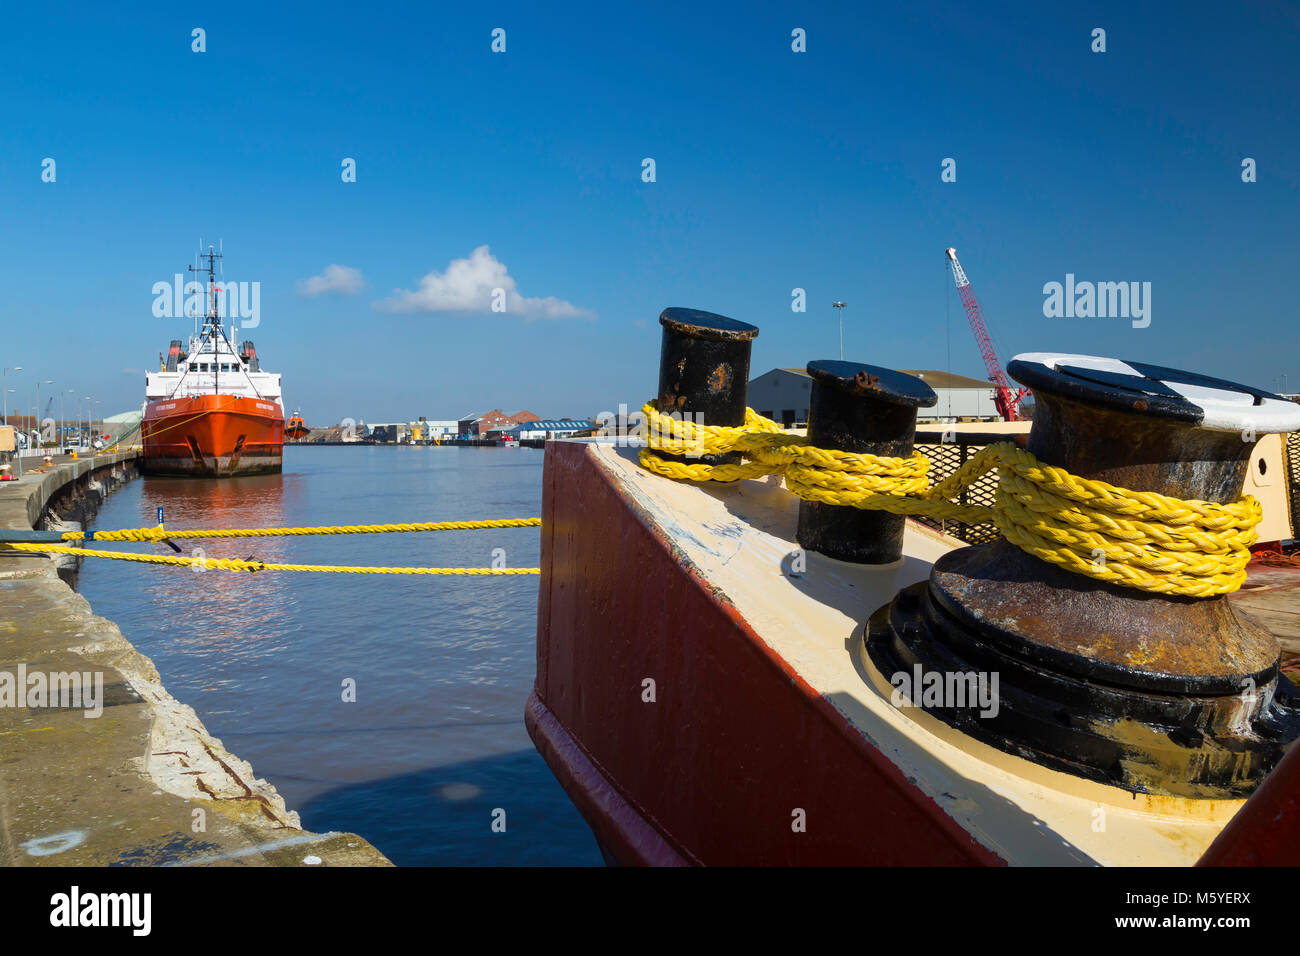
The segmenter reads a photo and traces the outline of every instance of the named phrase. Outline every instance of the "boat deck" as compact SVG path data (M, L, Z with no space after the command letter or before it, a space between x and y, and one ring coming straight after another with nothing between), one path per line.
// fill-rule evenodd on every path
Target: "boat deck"
M719 600L729 603L765 645L925 793L980 843L1009 863L1051 865L1187 865L1195 862L1244 802L1137 794L1059 773L967 738L916 708L898 708L891 703L888 678L874 669L862 648L863 622L905 585L927 578L932 561L961 542L909 521L902 561L883 567L852 565L809 552L802 575L792 563L798 502L774 479L723 485L696 485L659 478L638 467L635 449L590 442L588 451L623 497L677 547L678 560L695 568ZM1300 663L1300 569L1260 567L1236 601L1272 629Z
M1283 670L1292 676L1293 681L1300 680L1300 566L1288 567L1271 566L1267 564L1252 564L1248 569L1248 582L1232 599L1238 608L1245 611L1270 630L1279 640L1283 653Z

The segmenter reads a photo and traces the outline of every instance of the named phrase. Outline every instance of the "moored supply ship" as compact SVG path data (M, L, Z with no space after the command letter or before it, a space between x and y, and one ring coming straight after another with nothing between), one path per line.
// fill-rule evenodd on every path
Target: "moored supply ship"
M252 340L237 341L234 322L228 334L220 314L214 261L221 256L210 249L204 256L208 279L207 310L185 349L180 340L172 340L160 371L146 374L146 405L142 421L143 467L145 474L198 477L223 477L280 472L282 464L285 422L279 374L262 371Z
M972 453L947 479L925 474L930 463L916 454L916 411L937 401L925 382L901 372L849 362L812 362L808 435L796 437L745 409L752 326L696 310L666 309L658 391L646 412L650 438L550 442L545 463L537 673L525 720L536 746L590 825L608 861L625 864L1177 865L1300 862L1300 696L1282 671L1278 639L1235 605L1261 520L1254 481L1264 477L1256 440L1300 429L1300 406L1270 393L1193 373L1093 356L1023 353L1007 371L1036 395L1031 429ZM938 518L947 529L990 528L988 543L972 545L917 520ZM982 469L997 478L996 500L977 506L971 482Z

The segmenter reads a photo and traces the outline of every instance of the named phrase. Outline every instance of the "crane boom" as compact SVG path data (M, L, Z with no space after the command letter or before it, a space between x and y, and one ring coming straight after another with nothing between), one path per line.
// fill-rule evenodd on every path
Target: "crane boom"
M969 280L957 257L955 248L949 247L946 251L958 292L978 347L983 358L988 376L995 388L994 404L1001 418L1006 421L1019 421L1019 401L1026 394L1023 388L1013 394L1009 385L986 326Z

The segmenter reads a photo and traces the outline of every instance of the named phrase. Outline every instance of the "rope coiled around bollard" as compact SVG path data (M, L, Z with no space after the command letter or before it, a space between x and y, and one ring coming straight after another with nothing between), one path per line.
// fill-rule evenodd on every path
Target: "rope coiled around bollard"
M1035 456L1009 442L987 446L937 485L928 483L929 460L917 451L903 459L815 448L803 437L785 434L776 423L747 408L745 425L735 427L706 426L673 418L647 403L648 446L639 453L642 467L666 477L696 481L727 481L781 474L790 492L809 501L971 523L992 521L1006 540L1040 559L1089 577L1153 593L1200 598L1232 593L1242 586L1263 509L1253 496L1221 504L1124 489L1039 462ZM963 505L952 500L993 469L1000 474L994 506ZM750 460L739 464L710 465L666 460L655 452L709 455L736 452Z

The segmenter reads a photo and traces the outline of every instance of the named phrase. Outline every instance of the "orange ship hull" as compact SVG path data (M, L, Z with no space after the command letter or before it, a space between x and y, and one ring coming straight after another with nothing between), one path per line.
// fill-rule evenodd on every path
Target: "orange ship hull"
M142 423L144 474L196 477L222 477L281 472L285 426L283 411L279 404L255 398L221 394L215 394L154 402L147 405Z

